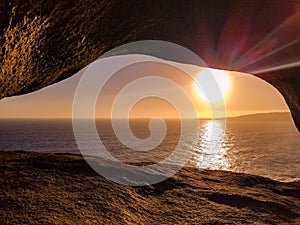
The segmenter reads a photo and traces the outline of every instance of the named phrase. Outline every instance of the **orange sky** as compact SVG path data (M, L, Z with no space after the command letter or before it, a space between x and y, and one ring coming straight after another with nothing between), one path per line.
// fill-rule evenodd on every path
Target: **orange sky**
M78 82L83 73L82 71L72 77L59 83L30 94L7 98L0 101L0 118L71 118L72 114L72 105L74 93ZM227 116L233 116L265 112L284 111L289 111L289 110L283 98L277 90L264 81L251 75L234 72L228 72L230 79L230 88L225 103ZM130 113L130 117L177 117L177 113L171 105L165 101L155 98L147 98L137 103ZM122 76L122 78L110 81L109 89L103 93L102 103L97 103L96 112L97 117L105 117L109 114L109 110L106 106L105 101L109 102L115 94L113 89L126 81L126 76ZM183 82L183 86L187 90L197 109L199 117L209 117L210 113L208 104L203 101L197 94L194 87L194 83L192 82ZM176 95L177 88L166 88L158 84L154 84L158 93L167 92ZM189 65L176 64L184 67L196 73L200 73L201 68ZM137 92L153 88L150 84L149 87L143 87L128 94L128 99L134 97ZM165 76L169 78L175 77L180 79L181 75L172 73ZM118 117L126 117L126 112L119 111ZM122 56L118 58L122 61ZM164 70L164 74L169 73Z

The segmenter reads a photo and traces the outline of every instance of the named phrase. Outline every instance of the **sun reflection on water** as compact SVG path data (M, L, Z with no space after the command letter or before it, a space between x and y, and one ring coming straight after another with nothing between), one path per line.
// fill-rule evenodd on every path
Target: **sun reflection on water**
M194 161L195 159L196 166L202 169L222 169L224 170L229 169L230 165L229 160L225 157L227 156L231 146L226 143L225 138L225 128L226 124L225 121L207 121L203 126L203 133L200 139L200 143L195 150Z

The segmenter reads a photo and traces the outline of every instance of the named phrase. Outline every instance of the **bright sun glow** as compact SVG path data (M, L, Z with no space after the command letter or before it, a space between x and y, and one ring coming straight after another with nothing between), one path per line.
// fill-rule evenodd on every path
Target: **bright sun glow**
M228 93L230 89L231 82L230 81L230 77L226 71L208 68L204 68L206 69L201 70L196 79L197 79L194 85L197 94L199 98L208 103L215 103L219 102L224 101L226 96Z

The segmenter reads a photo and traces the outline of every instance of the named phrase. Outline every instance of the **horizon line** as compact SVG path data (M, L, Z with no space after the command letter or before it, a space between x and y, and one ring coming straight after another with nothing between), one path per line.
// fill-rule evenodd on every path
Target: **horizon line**
M251 113L247 114L243 114L232 116L221 117L217 118L205 117L198 117L199 120L221 120L225 119L236 118L246 116L262 115L267 114L291 114L291 112L289 111L271 111L269 112ZM72 117L0 117L0 120L11 119L56 119L68 119L72 120L74 118ZM135 117L131 118L121 117L119 118L113 118L119 120L120 119L124 120L125 119L133 120L136 119L151 119L155 118L170 119L174 120L175 119L195 119L190 117L185 118L171 117ZM110 117L102 117L88 118L84 117L82 118L77 118L80 119L98 119L111 120L112 118Z

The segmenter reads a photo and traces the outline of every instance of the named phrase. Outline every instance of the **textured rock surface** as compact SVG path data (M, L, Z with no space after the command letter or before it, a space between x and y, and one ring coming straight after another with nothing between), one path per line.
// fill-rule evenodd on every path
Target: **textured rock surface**
M240 68L236 60L278 27L284 21L300 9L300 1L282 1L276 0L258 1L183 1L147 1L104 0L100 1L89 0L83 1L77 0L73 1L69 0L62 1L54 0L28 1L23 0L2 0L0 4L0 63L1 67L0 76L0 98L28 93L69 77L107 51L122 44L137 40L156 39L174 42L195 51L210 67L249 72L255 68L256 63L250 68ZM288 104L299 129L300 124L299 113L299 68L277 71L267 74L258 75L275 86L282 93ZM286 52L283 57L292 57L300 48L299 42L290 52ZM297 20L288 29L297 32ZM271 58L264 63L274 64L275 59ZM270 52L273 46L267 46Z
M84 160L81 156L76 155L14 152L2 152L0 154L0 203L1 207L0 214L1 224L204 224L299 224L300 220L300 182L296 181L288 183L279 182L258 176L221 171L199 170L195 168L187 167L183 168L174 176L160 183L143 187L133 187L117 184L95 173ZM104 162L100 163L106 168L112 169L113 163Z

